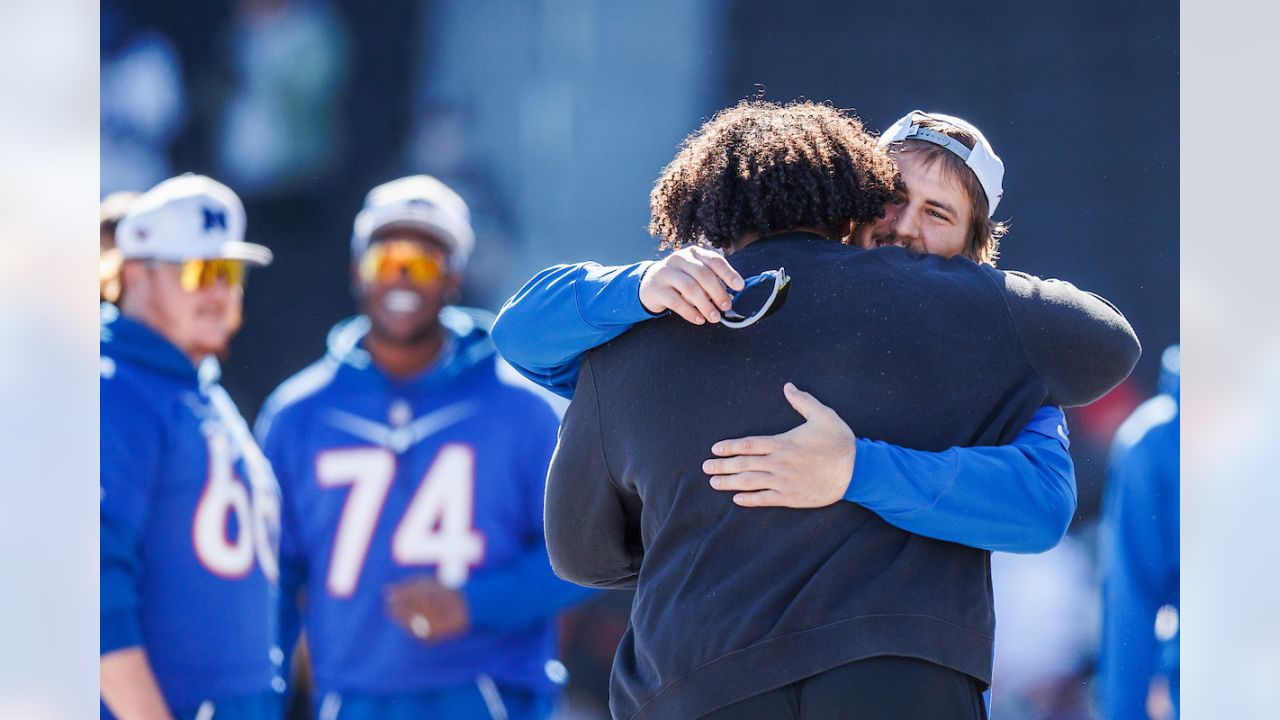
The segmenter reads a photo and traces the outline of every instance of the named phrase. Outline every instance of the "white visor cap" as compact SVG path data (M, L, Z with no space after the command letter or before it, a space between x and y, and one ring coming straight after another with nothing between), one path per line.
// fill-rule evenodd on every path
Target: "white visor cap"
M899 119L880 136L878 144L883 147L895 142L912 139L929 142L945 147L962 159L977 177L987 197L989 216L993 215L1002 197L1003 191L1002 184L1004 172L1004 164L981 132L974 126L961 118L939 113L928 113L916 110ZM959 141L944 134L921 127L919 123L924 117L963 129L977 138L972 150Z
M366 197L363 209L356 215L351 243L352 257L358 261L367 249L373 236L382 230L393 227L410 228L424 233L444 243L449 253L449 266L455 271L463 269L474 247L475 237L470 221L470 212L464 200L455 192L436 178L426 175L413 175L393 180L373 188Z
M271 264L272 254L266 246L244 242L246 219L242 202L230 188L206 176L188 173L163 181L131 202L116 231L117 247L124 259L149 259L177 262L193 259L234 259L262 266Z

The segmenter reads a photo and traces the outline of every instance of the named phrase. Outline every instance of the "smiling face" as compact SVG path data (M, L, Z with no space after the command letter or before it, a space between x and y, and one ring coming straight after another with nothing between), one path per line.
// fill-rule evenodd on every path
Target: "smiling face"
M377 234L356 270L362 310L370 320L372 334L380 341L397 346L415 345L431 338L439 332L439 312L456 294L461 283L461 276L448 270L448 256L443 245L426 234L409 229L393 229Z
M964 253L971 233L971 201L965 189L941 162L928 162L918 153L909 150L895 154L901 174L903 191L885 204L885 217L859 227L855 235L855 242L864 247L897 245L919 252L951 257Z

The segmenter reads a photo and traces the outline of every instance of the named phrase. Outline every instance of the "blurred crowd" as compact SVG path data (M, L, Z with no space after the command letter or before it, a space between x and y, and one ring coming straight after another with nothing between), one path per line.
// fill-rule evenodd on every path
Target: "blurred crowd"
M460 302L494 310L530 270L549 261L582 259L591 237L619 237L598 247L603 261L653 251L638 222L648 209L641 184L620 225L601 225L598 215L587 215L576 235L562 243L540 231L562 227L542 216L572 211L573 198L530 198L502 155L523 152L525 167L555 150L556 133L574 132L573 114L578 78L553 72L535 94L520 97L528 126L553 125L553 130L496 142L508 128L490 126L510 109L484 107L485 88L455 88L473 78L453 70L480 50L440 52L441 27L483 26L486 11L458 2L359 3L324 0L239 0L229 3L175 4L141 0L103 0L101 7L101 89L102 299L115 300L119 262L111 236L131 197L182 171L204 172L229 185L244 201L250 238L273 249L277 265L253 278L246 302L244 326L225 360L223 383L251 423L269 391L320 353L329 324L354 310L348 287L350 222L368 188L393 177L422 172L440 178L466 199L477 239ZM1079 512L1066 539L1050 552L1029 556L995 553L992 565L998 619L992 705L994 717L1021 720L1108 717L1104 704L1142 679L1141 702L1150 718L1175 717L1178 671L1177 444L1140 449L1161 422L1178 424L1177 348L1164 353L1157 387L1152 360L1166 350L1143 339L1149 370L1130 379L1101 401L1069 414L1080 489ZM596 597L562 616L559 641L570 680L557 718L604 718L610 663L627 621L629 594L617 591ZM706 78L692 75L669 94L680 111L628 151L618 150L618 168L660 167L679 138L697 116L722 100ZM583 1L561 14L549 10L533 18L549 36L561 37L568 57L529 57L551 68L574 68L580 61L573 17L599 7ZM558 45L549 39L522 48L532 56ZM546 169L574 170L551 159ZM705 60L704 76L715 72L715 61ZM679 36L665 44L684 51ZM1065 278L1086 287L1090 278Z

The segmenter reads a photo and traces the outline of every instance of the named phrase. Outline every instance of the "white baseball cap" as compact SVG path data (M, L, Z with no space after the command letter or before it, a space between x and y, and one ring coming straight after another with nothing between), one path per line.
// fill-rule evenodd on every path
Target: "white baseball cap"
M410 228L421 231L445 244L450 254L450 265L455 271L464 267L474 247L475 237L470 221L470 212L464 200L455 192L436 178L426 175L414 175L393 180L373 188L366 197L363 209L356 215L351 243L352 256L358 260L368 247L372 237L380 231L392 227Z
M928 113L916 110L899 119L880 136L878 143L882 147L894 142L911 139L933 143L946 148L961 158L977 177L987 197L989 216L993 215L1003 195L1002 183L1004 172L1004 165L982 133L973 125L957 117L939 113ZM951 125L966 131L977 139L971 150L961 142L942 133L920 126L920 121L925 118Z
M272 251L261 245L243 242L246 220L242 202L230 188L206 176L188 173L163 181L131 202L116 230L117 247L124 259L150 259L179 262L192 259L234 259L265 267L272 261Z

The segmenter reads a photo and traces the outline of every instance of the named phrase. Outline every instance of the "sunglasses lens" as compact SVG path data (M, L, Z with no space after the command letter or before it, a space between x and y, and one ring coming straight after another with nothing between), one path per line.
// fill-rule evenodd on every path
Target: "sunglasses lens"
M380 247L376 246L368 249L361 258L359 263L358 270L359 277L362 283L369 284L379 281L378 272L380 265L382 252Z
M244 264L237 260L220 259L196 260L182 262L179 278L181 287L188 292L209 288L220 282L225 282L229 288L242 286L245 275Z
M244 278L244 266L242 262L233 260L221 259L207 262L207 278L205 287L209 287L219 281L223 281L229 286L233 287L242 285Z
M201 260L189 260L181 264L179 279L181 287L187 292L194 292L201 287L202 277L205 261Z
M408 265L409 277L415 282L421 284L434 284L440 277L442 268L436 258L429 256L424 256L411 260Z
M432 285L439 281L444 272L444 259L413 242L382 242L374 245L367 250L359 265L361 280L367 284L394 282L407 275L411 282L424 285Z

